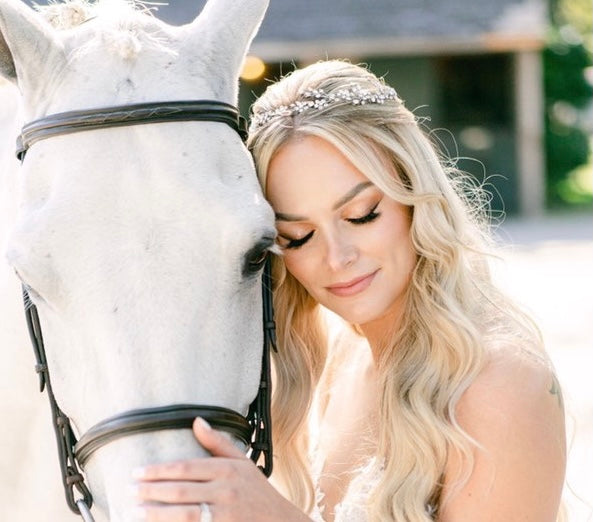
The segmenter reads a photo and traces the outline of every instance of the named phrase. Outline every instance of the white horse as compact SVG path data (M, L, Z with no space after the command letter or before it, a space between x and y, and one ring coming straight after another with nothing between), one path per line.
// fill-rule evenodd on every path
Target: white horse
M199 121L159 123L82 131L43 139L31 145L21 166L14 158L14 143L22 124L56 113L136 103L206 99L236 104L238 75L246 51L267 7L267 0L210 0L200 15L187 26L171 27L123 2L105 1L92 8L79 2L49 8L50 16L64 28L58 30L19 0L0 0L0 74L9 81L0 86L0 355L0 521L76 520L65 511L47 398L39 394L32 350L25 326L19 277L28 288L40 315L54 391L61 409L70 416L79 435L101 420L128 410L183 403L205 404L229 408L244 414L257 391L260 376L262 333L259 257L271 246L275 235L272 210L263 199L249 154L234 131L224 123ZM127 436L101 447L90 458L84 470L95 499L95 520L132 521L131 472L137 465L205 455L187 428Z

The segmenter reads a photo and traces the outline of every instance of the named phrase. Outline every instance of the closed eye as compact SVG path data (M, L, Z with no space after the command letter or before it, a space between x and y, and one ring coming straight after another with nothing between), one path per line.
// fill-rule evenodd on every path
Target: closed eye
M380 216L380 213L376 212L379 202L367 213L367 214L361 217L357 218L351 218L347 219L348 222L356 225L360 225L372 222Z
M288 241L286 244L281 244L281 247L285 249L297 249L302 246L306 243L312 238L314 234L314 230L313 230L303 237L298 239L292 239L281 236L284 239Z

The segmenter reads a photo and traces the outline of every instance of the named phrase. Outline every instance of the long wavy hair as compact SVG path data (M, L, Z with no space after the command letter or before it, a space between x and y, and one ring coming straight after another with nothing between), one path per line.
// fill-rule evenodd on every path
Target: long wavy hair
M454 410L461 396L484 367L490 347L520 345L542 357L541 336L531 321L495 288L490 277L488 253L492 245L488 238L487 205L479 186L453 168L452 162L441 156L430 137L400 99L389 99L382 103L353 104L346 100L336 99L324 107L299 111L276 111L303 100L305 92L319 88L328 95L344 89L360 88L380 92L385 83L365 68L341 61L324 61L296 71L269 87L254 105L249 141L264 192L269 164L275 154L287 141L303 136L317 136L329 142L386 195L409 207L412 218L410 232L417 260L408 289L402 323L390 333L378 365L381 385L379 433L375 451L383 469L382 478L375 488L367 505L370 521L431 521L444 501L442 487L448 454L458 453L471 464L474 447L479 446L457 423ZM279 350L275 360L275 388L273 403L276 473L291 501L309 512L316 498L308 458L307 418L327 356L327 341L319 306L286 269L281 256L274 257L274 300L279 333ZM274 110L274 117L261 117ZM468 477L458 477L460 485Z

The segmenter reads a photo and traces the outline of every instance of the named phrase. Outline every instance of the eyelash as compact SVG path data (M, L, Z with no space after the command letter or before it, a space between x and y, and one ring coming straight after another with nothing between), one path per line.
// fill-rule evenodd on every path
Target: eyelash
M313 235L314 231L312 231L302 238L298 239L293 239L288 242L283 248L288 249L297 249L306 243Z
M373 221L379 217L381 213L375 212L379 204L378 202L367 214L359 218L352 218L345 220L350 223L356 225L361 225L369 223ZM311 231L311 232L302 238L289 240L289 242L282 248L287 249L297 249L304 245L313 235L315 231Z
M377 203L366 215L359 218L355 218L347 219L347 221L353 224L358 225L365 224L374 221L378 216L379 218L380 213L376 212L379 203Z

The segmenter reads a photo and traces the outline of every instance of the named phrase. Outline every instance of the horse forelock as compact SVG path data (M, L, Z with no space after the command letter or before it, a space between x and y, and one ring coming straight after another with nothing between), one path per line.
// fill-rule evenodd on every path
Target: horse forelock
M94 26L89 39L75 49L74 54L78 57L99 47L128 60L134 59L142 49L149 49L170 51L167 47L162 32L162 24L153 15L154 8L149 7L140 1L132 0L97 0L93 2L88 0L67 0L63 2L51 3L46 6L37 6L38 10L44 19L58 31L68 31L75 30L87 22L93 22Z
M84 0L70 0L62 3L52 2L46 5L35 5L35 8L47 22L55 28L61 30L70 29L79 25L90 19L93 5Z
M135 16L139 13L150 16L155 9L138 0L66 0L62 1L52 1L46 5L35 5L35 9L40 13L42 17L56 29L62 30L71 29L93 18L100 16L115 16L119 17L126 16Z

